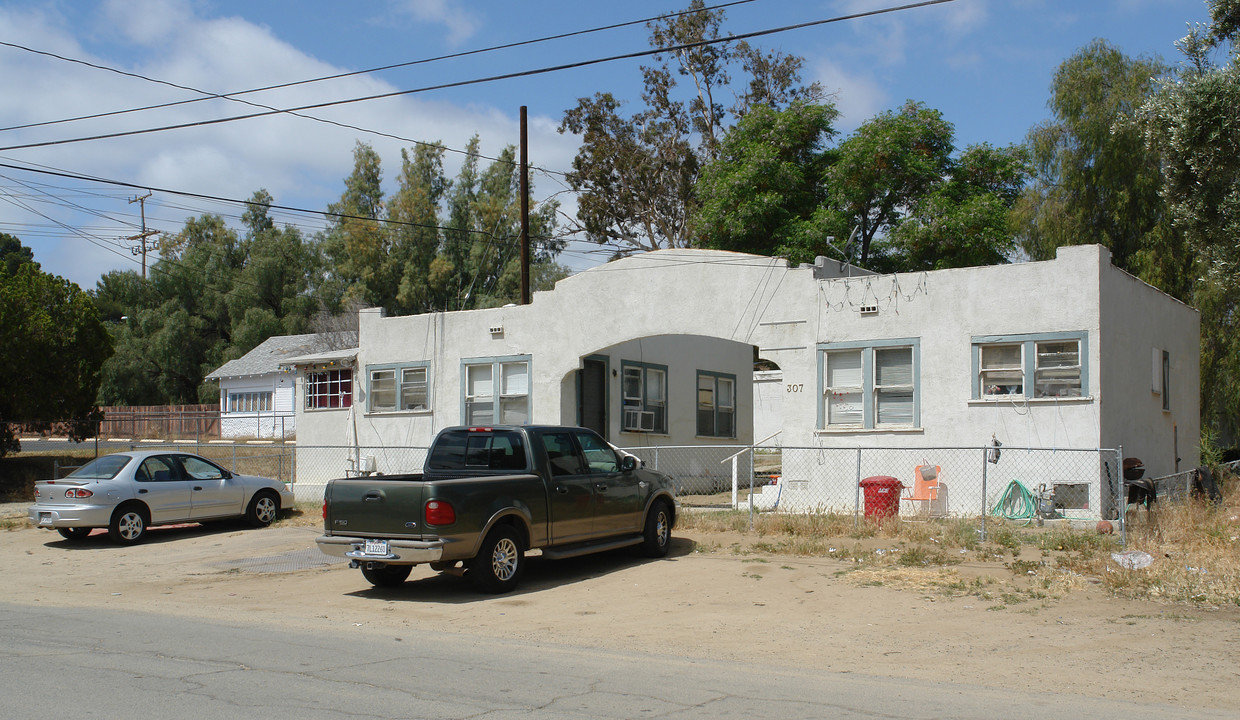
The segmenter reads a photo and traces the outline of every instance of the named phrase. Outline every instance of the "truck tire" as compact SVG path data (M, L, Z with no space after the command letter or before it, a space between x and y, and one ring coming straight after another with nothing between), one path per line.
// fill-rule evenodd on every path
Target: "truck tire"
M652 505L647 515L644 527L641 551L645 556L653 558L665 557L668 553L670 546L672 521L673 517L669 504L666 500L657 500Z
M403 584L411 573L413 565L385 565L381 567L372 567L364 563L361 568L364 576L373 586L384 588L397 587Z
M507 525L499 525L491 531L483 542L478 554L470 563L468 576L479 591L496 594L508 592L515 588L524 570L525 562L520 537L515 529Z

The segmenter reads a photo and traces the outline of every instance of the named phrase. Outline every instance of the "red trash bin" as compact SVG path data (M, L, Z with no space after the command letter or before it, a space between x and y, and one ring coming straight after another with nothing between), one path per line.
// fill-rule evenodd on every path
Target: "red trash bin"
M860 485L864 493L865 505L865 515L867 519L879 520L896 516L899 511L901 490L905 487L897 478L889 476L872 476L861 480Z

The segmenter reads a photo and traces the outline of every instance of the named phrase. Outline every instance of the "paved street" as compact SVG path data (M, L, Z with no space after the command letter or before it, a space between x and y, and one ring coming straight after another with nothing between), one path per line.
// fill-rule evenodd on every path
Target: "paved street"
M1155 706L1038 692L1031 694L840 673L809 673L761 664L737 664L420 631L398 636L361 628L354 633L327 634L300 629L216 623L130 611L0 605L0 646L5 648L0 675L6 717L118 717L140 715L218 720L241 718L495 718L780 718L1023 718L1074 717L1140 719L1233 717L1231 713Z

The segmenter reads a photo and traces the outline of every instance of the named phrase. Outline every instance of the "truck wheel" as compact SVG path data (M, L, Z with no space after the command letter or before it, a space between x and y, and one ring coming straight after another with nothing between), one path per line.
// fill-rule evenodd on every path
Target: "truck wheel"
M411 573L413 565L390 565L376 566L362 565L362 572L365 578L374 586L384 588L397 587L403 584Z
M502 525L494 528L485 539L477 556L471 561L468 574L471 580L480 591L491 593L502 593L510 591L515 588L524 570L524 557L519 535L511 526Z
M664 557L668 554L671 536L672 516L668 503L664 500L658 500L651 507L646 517L641 548L643 554L651 558Z

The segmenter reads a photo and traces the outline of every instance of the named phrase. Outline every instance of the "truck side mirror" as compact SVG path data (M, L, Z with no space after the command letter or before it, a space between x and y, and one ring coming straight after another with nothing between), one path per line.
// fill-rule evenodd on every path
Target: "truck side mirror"
M620 469L625 472L629 472L635 470L638 466L637 459L633 456L629 455L625 455L621 458Z

